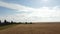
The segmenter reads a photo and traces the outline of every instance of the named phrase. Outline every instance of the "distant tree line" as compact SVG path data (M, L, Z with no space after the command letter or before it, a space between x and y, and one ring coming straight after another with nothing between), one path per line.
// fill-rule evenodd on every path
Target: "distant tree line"
M3 22L2 23L0 19L0 25L4 25L15 24L32 24L32 22L28 22L30 23L26 22L22 23L23 22L12 22L14 21L8 22L7 20L3 20L5 21Z

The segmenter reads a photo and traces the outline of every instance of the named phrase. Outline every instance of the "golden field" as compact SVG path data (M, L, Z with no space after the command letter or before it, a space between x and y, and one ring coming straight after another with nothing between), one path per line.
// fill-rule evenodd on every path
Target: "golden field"
M19 24L15 26L7 28L3 30L0 30L0 34L60 34L60 23L36 23L34 24Z

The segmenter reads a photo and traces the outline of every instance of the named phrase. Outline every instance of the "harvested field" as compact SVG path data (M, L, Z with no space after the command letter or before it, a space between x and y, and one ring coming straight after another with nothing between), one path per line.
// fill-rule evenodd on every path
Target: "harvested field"
M55 23L47 24L49 23L43 24L37 23L39 24L19 24L13 27L2 30L0 30L0 34L60 34L60 23L57 23L53 24Z

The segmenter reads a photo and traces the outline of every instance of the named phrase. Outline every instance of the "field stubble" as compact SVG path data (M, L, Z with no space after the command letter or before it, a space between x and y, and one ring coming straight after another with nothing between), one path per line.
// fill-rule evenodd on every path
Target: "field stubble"
M0 34L60 34L60 24L59 23L51 24L43 24L37 23L39 24L20 24L10 28L4 30L0 30Z

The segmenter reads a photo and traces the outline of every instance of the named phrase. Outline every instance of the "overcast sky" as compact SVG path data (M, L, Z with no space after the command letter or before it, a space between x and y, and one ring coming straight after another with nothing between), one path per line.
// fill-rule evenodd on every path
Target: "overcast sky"
M2 21L6 19L6 20L10 21L13 20L11 21L22 22L27 22L25 21L30 22L60 22L60 0L0 0L0 20L2 20Z

